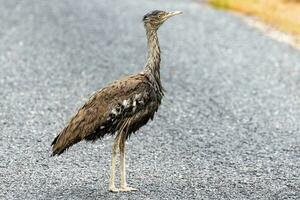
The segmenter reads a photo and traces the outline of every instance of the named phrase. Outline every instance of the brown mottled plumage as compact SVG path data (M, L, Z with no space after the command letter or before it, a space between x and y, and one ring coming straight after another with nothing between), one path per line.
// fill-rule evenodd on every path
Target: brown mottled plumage
M148 41L148 58L144 69L141 73L123 78L112 83L95 93L79 110L75 116L71 119L69 123L54 140L52 143L52 155L60 155L67 149L74 144L82 140L93 141L101 138L107 134L113 134L117 133L112 151L112 167L109 190L113 192L122 191L134 191L134 188L127 187L126 183L125 166L125 142L128 137L151 119L152 119L160 104L163 96L163 90L160 79L160 50L157 35L157 31L160 26L166 20L170 17L182 13L177 11L177 12L154 11L145 15L143 19ZM120 153L121 167L121 188L117 189L114 184L115 174L115 158L119 148Z
M107 134L113 134L122 127L128 133L136 131L139 127L139 119L142 119L147 122L149 118L152 118L154 113L157 109L160 102L160 97L153 90L151 84L146 76L142 74L130 76L114 82L96 93L80 108L77 114L73 117L69 123L55 139L53 142L53 154L60 154L73 144L82 140L95 140L102 137ZM126 130L124 126L126 121L131 122L126 124ZM136 106L132 106L135 102Z

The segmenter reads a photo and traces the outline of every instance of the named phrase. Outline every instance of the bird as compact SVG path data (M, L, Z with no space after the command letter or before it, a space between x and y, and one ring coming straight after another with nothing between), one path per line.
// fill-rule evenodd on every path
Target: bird
M95 92L70 120L63 130L56 136L52 143L52 156L60 155L73 145L83 140L93 142L104 137L106 135L110 135L115 136L112 148L111 171L110 169L109 188L109 192L124 192L137 191L138 189L128 186L126 180L125 157L125 143L127 139L141 127L145 125L150 119L152 120L160 105L165 91L161 83L160 72L161 52L157 32L160 26L168 19L173 16L181 14L181 11L176 11L170 12L159 10L154 10L143 16L143 22L147 38L148 54L146 62L142 71L136 74L127 76L118 80L114 81L103 88ZM118 189L115 185L116 160L118 155L120 160L120 186Z

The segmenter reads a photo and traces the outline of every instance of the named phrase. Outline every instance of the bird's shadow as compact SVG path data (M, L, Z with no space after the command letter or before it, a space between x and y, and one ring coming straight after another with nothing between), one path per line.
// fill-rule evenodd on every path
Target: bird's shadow
M74 185L70 183L67 185L60 186L49 188L51 189L47 188L47 190L42 191L43 193L43 199L83 199L87 200L104 199L120 199L121 196L126 196L126 198L134 198L134 199L148 196L151 192L150 190L139 190L135 192L131 192L125 193L122 192L116 193L109 192L107 187L96 185L98 186L92 185L79 185L81 184L75 185ZM154 185L149 184L152 189ZM141 186L141 188L145 188L143 187ZM154 188L158 188L158 185L157 187Z
M119 199L121 194L122 195L128 195L130 196L141 195L141 191L134 192L130 193L113 193L108 191L108 188L100 187L95 187L79 186L81 185L75 186L73 185L69 187L68 186L48 189L47 191L44 191L44 198L42 199L71 199L69 198L76 199L94 200L97 199Z
M46 197L43 199L70 199L68 198L72 197L72 199L83 199L87 200L91 199L103 198L108 197L109 192L104 188L92 188L85 186L73 186L67 187L68 186L61 188L55 188L45 191L44 197Z

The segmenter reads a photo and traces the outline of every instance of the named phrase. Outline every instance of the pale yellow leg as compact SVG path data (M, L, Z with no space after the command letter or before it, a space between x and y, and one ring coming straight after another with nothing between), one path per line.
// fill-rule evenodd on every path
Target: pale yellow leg
M109 183L109 191L114 192L119 192L119 188L118 190L115 186L115 174L116 162L116 158L118 151L118 149L119 137L117 137L114 142L112 148L112 156L111 169L111 173Z
M126 181L126 173L125 156L125 143L126 137L124 135L120 138L119 142L120 158L120 166L121 180L120 178L121 183L121 187L119 191L123 192L136 191L138 190L136 188L128 187Z

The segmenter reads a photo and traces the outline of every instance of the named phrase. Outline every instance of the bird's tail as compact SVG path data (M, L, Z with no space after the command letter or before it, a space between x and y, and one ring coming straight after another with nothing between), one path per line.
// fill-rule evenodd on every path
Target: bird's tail
M68 126L63 129L63 130L53 141L51 145L52 147L52 155L50 156L55 156L55 155L59 156L61 154L67 149L78 142L81 141L81 138L79 134L74 133L74 131L71 131L69 126Z

